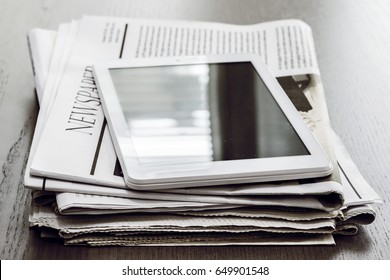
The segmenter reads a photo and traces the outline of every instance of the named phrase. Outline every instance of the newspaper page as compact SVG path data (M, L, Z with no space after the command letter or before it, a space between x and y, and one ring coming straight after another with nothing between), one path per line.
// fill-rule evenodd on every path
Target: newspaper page
M197 202L164 201L160 200L147 200L127 198L120 198L118 197L114 199L104 196L77 194L71 196L71 202L67 197L67 193L60 193L56 195L57 207L57 211L62 214L75 215L80 215L78 214L86 215L90 214L94 215L128 213L161 213L172 212L176 213L184 211L203 211L213 209L227 209L237 207L233 204L224 204L222 205Z
M81 110L80 99L85 98L84 94L97 97L96 87L87 83L93 83L90 66L96 59L125 58L158 55L184 55L199 54L244 52L255 43L250 40L258 40L259 48L255 51L267 62L276 76L285 75L289 71L290 75L318 72L310 29L305 23L296 20L267 23L250 26L241 26L207 23L156 21L86 17L81 20L74 47L59 88L54 104L39 141L31 167L31 174L35 175L103 185L107 186L124 187L123 179L118 174L118 164L110 137L104 125L104 118L99 102L94 102L95 108L88 108L95 113L91 118L92 124L84 126L76 121L76 114ZM183 51L184 35L186 29L192 29L196 39L190 51ZM272 52L272 57L276 55L277 59L271 58L270 50L278 50L278 43L280 48L290 46L291 51L282 50L278 52ZM186 45L190 46L192 36L186 35ZM165 25L168 32L157 32ZM256 35L263 34L264 38L260 40ZM292 34L297 35L293 41ZM65 144L68 149L62 149ZM161 54L160 49L166 51Z
M96 189L90 184L87 189L83 187L85 185L80 185L76 186L75 184L64 181L58 180L44 179L41 186L37 180L32 185L32 179L35 178L28 173L26 180L26 186L33 188L39 188L44 186L46 190L61 191L72 191L88 193L92 193L110 195L114 195L115 191L110 192L102 193L103 189ZM102 153L102 155L107 155L100 158L103 158L102 163L114 162L109 160L110 158L114 159L115 163L115 168L113 164L110 169L111 170L117 168L117 163L115 153L113 149L112 144L108 145L111 152L109 153ZM340 187L337 183L333 182L329 184L328 193L332 191L341 194ZM314 194L318 194L322 190L315 185L307 189ZM293 183L291 187L283 186L293 194L296 194L295 187L296 183ZM191 197L188 196L181 198L186 200L191 199ZM221 191L221 195L225 194L224 193L223 189L218 189ZM133 197L137 197L134 192L132 193ZM110 137L106 138L110 141ZM34 152L34 144L32 150ZM103 190L111 190L107 188ZM341 199L338 204L340 206ZM115 175L111 177L116 177ZM278 187L274 189L279 189ZM152 199L154 197L149 197ZM102 146L106 147L105 145Z
M90 233L81 233L85 230L80 230L81 235L77 237L72 237L64 241L68 244L110 245L134 245L138 242L137 240L142 240L146 244L153 245L153 241L153 240L158 241L154 245L164 243L158 236L149 237L141 237L136 240L128 236L123 236L120 238L113 238L111 234L106 235L104 234L94 233L92 237ZM259 239L261 234L257 234L257 241L250 241L249 236L246 236L248 244L277 244L281 245L302 244L332 244L333 241L328 234L312 236L306 235L305 238L297 238L297 236L279 236L277 239L275 234L272 238L263 235L260 242ZM336 218L338 211L328 212L319 211L322 215L326 214L326 217L316 214L315 211L305 212L305 215L295 213L291 215L285 215L282 210L275 211L275 209L268 210L262 209L262 211L256 212L251 211L249 215L247 210L235 210L224 210L225 214L233 215L246 216L243 212L247 211L246 215L248 216L275 218L281 219L282 216L295 220L306 219L331 218ZM333 231L334 232L349 233L356 232L356 225L348 223L348 220L352 220L362 214L367 213L368 205L364 205L355 209L350 207L344 216L345 224L337 224ZM191 243L192 237L188 236L179 235L171 238L179 243L179 240L188 240L188 244L195 245L204 245L206 240L211 241L213 237L204 235L201 237L199 235L195 237L198 241L198 243ZM245 241L238 241L231 236L226 236L220 233L219 235L214 236L214 242L222 236L224 236L224 241L217 243L218 245L235 244L240 243L245 245ZM211 211L203 211L201 212L191 212L193 216L195 213L209 215L219 215L217 214L211 214ZM360 198L367 199L368 194L364 190L364 186L360 191L364 193ZM85 206L86 199L80 204ZM91 202L96 201L91 195ZM234 239L230 239L232 243L227 243L230 237ZM199 238L203 238L203 242L199 242ZM115 198L107 198L107 205L109 200ZM357 184L361 178L357 177L360 179L355 181ZM367 223L371 222L368 218ZM40 224L37 221L35 225ZM213 245L212 242L207 245ZM370 196L374 196L375 192ZM212 210L217 212L220 210ZM44 216L43 214L38 220ZM354 222L361 222L357 220ZM371 212L375 215L374 211ZM323 240L329 240L326 242ZM104 202L99 204L104 204Z
M287 190L291 190L291 187L288 185L281 188L276 188L273 184L268 187L263 185L261 189L254 186L247 189L237 188L237 187L232 191L233 188L228 188L224 190L220 188L213 188L212 193L216 194L231 195L240 195L255 194L259 195L262 193L255 192L258 190L263 190L262 194L267 193L272 194L278 193L282 194ZM96 193L96 188L93 186L88 186L88 188L84 185L78 186L77 184L64 181L53 180L49 179L45 179L47 189L53 189L59 191L69 191L80 192L81 189L86 193ZM115 193L110 193L110 187L105 189L100 189L101 191L97 193L117 196L134 197L134 194L130 193L124 194L124 192ZM50 38L51 32L49 32L48 36L44 37L42 41L46 42ZM39 187L41 186L40 182L36 179L37 183L36 186ZM210 193L210 190L205 189L204 194ZM311 186L309 183L310 190L315 189L315 186ZM41 48L48 45L41 43ZM302 191L297 190L297 193L304 193L303 189ZM38 74L42 73L46 73L46 71L39 71ZM51 53L47 49L45 53ZM38 35L43 35L41 31ZM370 200L366 198L366 203ZM42 65L42 63L38 63L37 65ZM277 193L274 189L278 189ZM36 49L40 49L37 46ZM318 186L322 186L319 183ZM284 193L288 195L288 192ZM28 181L31 182L31 180Z
M91 230L87 230L86 229L90 227L87 224L85 229L79 231L81 235L77 234L74 238L67 238L65 242L68 244L85 244L87 241L89 245L131 245L140 244L141 239L142 240L141 244L158 245L164 244L167 245L171 244L184 245L217 245L244 244L259 245L280 244L284 245L301 244L332 244L334 243L333 239L329 233L325 234L316 234L311 236L306 231L303 237L299 235L293 236L286 236L275 233L269 234L256 233L256 235L247 234L245 230L241 233L242 229L239 230L240 232L239 236L227 233L219 232L217 234L213 234L215 230L213 230L209 233L199 233L195 236L181 233L171 238L167 243L166 232L163 236L155 235L151 238L150 235L138 237L135 239L127 236L122 242L110 235L107 237L99 235L94 237L92 242L90 234ZM39 220L46 220L44 223L46 227L51 227L51 225L47 218L40 215ZM332 229L320 229L324 227L319 224L320 231L328 231ZM289 231L300 231L297 229L293 229ZM73 200L74 206L78 201ZM99 203L100 208L103 203ZM299 224L294 226L299 228ZM35 226L37 223L32 222ZM59 198L62 194L58 194ZM85 202L81 204L85 206ZM316 229L308 229L314 231ZM88 233L83 233L84 230ZM83 196L84 198L89 196ZM174 242L172 241L174 237Z
M328 219L321 219L303 222L292 222L260 218L222 217L194 217L173 215L137 215L129 219L127 215L120 215L86 216L58 216L48 207L39 207L34 205L30 218L31 226L43 227L43 236L62 238L65 244L100 246L114 245L129 246L149 245L160 246L168 245L187 246L205 245L209 246L216 245L300 245L333 245L334 241L331 232L336 228L334 220ZM50 230L49 234L44 230Z
M46 189L50 189L60 191L69 191L91 193L98 193L108 195L131 197L138 197L133 193L127 191L125 196L123 192L116 192L109 188L100 188L98 192L95 191L99 188L95 188L94 186L78 185L77 184L64 181L45 179ZM271 185L269 189L263 186L262 185L263 194L270 190L269 194L273 194L278 193L283 194L284 190L291 191L291 187L287 185L280 188L275 188L277 187ZM228 195L232 195L231 189L224 190L223 188L215 189L214 194L218 194ZM256 192L256 188L253 187L249 190L254 194L260 195ZM240 188L237 188L233 194L239 195L240 193ZM249 193L246 189L243 189L241 195L245 195ZM317 185L313 186L309 186L311 190L315 190ZM303 190L296 190L298 194L304 192ZM39 181L37 181L36 187L40 187ZM271 187L275 192L270 191ZM208 193L206 189L204 194ZM322 186L319 183L318 186ZM31 183L31 180L28 181ZM305 189L308 190L309 188ZM318 191L321 192L321 190Z

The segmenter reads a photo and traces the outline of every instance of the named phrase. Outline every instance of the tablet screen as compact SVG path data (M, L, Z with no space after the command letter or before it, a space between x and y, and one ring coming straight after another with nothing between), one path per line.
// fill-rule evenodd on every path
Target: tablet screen
M139 162L141 166L176 164L288 156L309 155L308 150L280 108L254 67L250 62L235 62L231 63L220 63L109 69L110 73L131 137Z

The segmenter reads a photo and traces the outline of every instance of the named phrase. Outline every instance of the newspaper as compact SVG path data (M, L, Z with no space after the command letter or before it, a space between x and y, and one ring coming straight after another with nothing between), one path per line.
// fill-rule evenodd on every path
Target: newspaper
M106 188L86 184L82 185L64 181L48 179L43 180L39 178L30 176L26 174L28 186L34 188L41 188L43 184L46 190L79 192L100 194L123 197L139 197L138 194L131 191L121 191L105 187ZM207 188L203 189L197 189L196 191L201 192L201 194L217 194L233 196L234 195L246 195L250 194L255 195L268 194L273 195L278 193L287 195L292 189L289 184L283 186L271 185L264 185L260 188L253 186L245 188L235 187L233 192L233 188L212 188L211 190ZM316 188L319 188L317 194L322 192L327 186L323 183L321 184L310 184L301 186L299 191L299 186L293 188L293 192L303 194L309 190L313 193L310 194L316 194ZM45 38L43 30L31 37L35 38L39 35L43 36L42 41L44 42L48 40L47 35ZM37 43L36 49L42 48L44 45L38 45L39 41ZM317 103L321 104L321 102L324 104L323 100L319 100ZM315 95L311 94L310 99L317 96ZM46 73L47 69L43 69L42 73ZM317 86L317 90L321 90L321 86ZM68 201L72 201L70 193ZM186 193L191 192L191 190L185 190ZM50 53L49 49L44 53ZM316 95L322 97L324 95L318 94ZM366 198L367 202L369 202L370 198ZM41 65L41 63L37 63L36 64ZM59 45L63 47L63 44ZM50 91L46 93L51 93ZM337 189L335 191L337 194ZM191 199L191 197L186 197ZM31 33L37 32L35 31Z
M216 48L223 48L228 53L237 53L242 52L249 47L249 31L265 34L266 46L258 50L260 55L268 64L276 76L285 76L288 70L293 75L315 72L316 66L315 56L312 44L310 28L302 22L293 20L260 24L256 26L243 26L227 25L206 23L151 21L89 17L84 17L80 22L74 45L65 70L55 99L39 140L30 169L32 175L82 182L107 186L124 187L124 182L121 176L117 176L116 170L117 158L109 136L104 129L104 116L99 103L96 103L96 112L90 127L81 128L81 124L75 124L76 115L81 105L77 103L83 95L97 94L96 86L88 84L93 82L91 66L97 59L122 58L129 58L150 55L190 55L189 50L183 51L181 45L185 43L181 35L176 34L177 30L198 30L208 27L210 34L201 36L201 42L198 47L207 54L216 52ZM286 57L286 61L300 59L295 63L303 67L291 69L291 65L283 65L274 57L284 52L269 54L269 50L263 54L262 49L273 50L282 42L270 38L277 36L278 29L283 30L296 30L295 45L284 51L289 53L301 46L297 36L301 34L304 48L292 57ZM217 32L220 28L226 35L227 46L223 43L210 46L211 42L217 42ZM159 35L159 30L164 26L174 34ZM158 40L165 41L160 44L152 43ZM156 36L151 38L145 41L145 37ZM167 53L161 54L163 48ZM111 163L107 167L102 165ZM248 38L242 39L245 34ZM236 39L232 42L231 36ZM99 146L99 138L102 142Z
M213 204L198 202L163 201L156 200L156 201L138 199L124 198L119 198L119 197L112 199L111 197L103 196L76 194L72 195L70 201L67 193L58 193L56 197L57 206L56 209L60 214L77 215L86 215L90 214L95 215L125 213L159 213L189 211L203 211L213 209L227 209L237 207L239 207L233 204Z
M375 219L375 211L367 203L379 202L379 198L369 185L365 182L340 142L338 148L337 160L343 164L341 175L345 197L342 211L335 211L330 208L326 211L310 210L295 207L311 197L302 185L295 186L295 199L288 203L275 204L259 203L255 209L249 207L257 204L235 205L228 199L240 197L252 200L254 196L272 202L271 195L275 193L279 195L286 194L289 199L293 198L288 189L290 185L271 185L253 186L249 188L229 187L221 187L221 190L211 190L203 189L200 193L229 200L216 205L196 205L201 211L188 211L180 206L180 202L173 201L171 207L177 207L176 215L155 216L154 223L147 225L121 224L121 219L132 219L135 215L112 215L100 218L96 217L90 225L84 218L72 216L68 218L55 214L50 207L33 207L30 219L31 225L45 228L43 236L61 236L66 244L113 245L182 245L203 245L256 244L260 245L273 244L334 244L331 233L356 234L358 224L369 224ZM131 212L134 208L143 211L141 205L147 203L147 209L159 209L157 204L151 204L143 201L134 205L128 204L125 193L129 194L129 200L138 201L126 189L95 186L58 180L50 181L74 185L76 192L79 185L99 189L108 189L117 191L117 197L90 195L83 195L72 193L56 193L57 210L62 209L62 213L77 214L89 214ZM53 202L47 192L35 193L35 200L42 203ZM189 224L180 224L181 216L213 218L194 220ZM190 196L193 189L175 190L179 194ZM313 103L313 96L306 90L305 95L309 101ZM224 217L222 224L214 224L214 219ZM167 201L155 201L160 203L160 210L164 211L164 206ZM191 228L199 222L203 230ZM312 125L317 125L319 120L311 117ZM225 207L240 207L238 208L220 210L221 205ZM184 225L182 230L171 231L180 225ZM313 195L313 203L321 201ZM285 195L279 198L279 203L285 199ZM153 221L153 213L143 217L150 217ZM113 223L107 223L105 219L111 219ZM353 179L344 175L353 174ZM170 189L167 195L174 195ZM291 206L287 211L285 207L276 206ZM249 223L248 218L256 219ZM150 232L149 226L156 229ZM328 190L327 195L334 195ZM312 185L321 186L318 182ZM320 77L312 76L314 80ZM253 197L247 198L250 193ZM56 230L50 232L46 229ZM341 161L340 155L344 157Z
M331 234L336 227L334 220L330 219L319 219L300 222L294 221L292 222L266 218L220 217L198 217L182 215L132 215L130 219L128 215L78 216L58 216L48 207L41 207L33 205L33 210L30 216L31 225L43 228L43 237L62 238L65 244L86 244L94 246L109 245L176 245L268 245L272 244L285 245L310 244L333 245L334 241ZM50 228L50 235L47 234Z
M232 188L213 188L212 190L206 189L202 190L202 194L206 194L211 192L214 194L219 194L219 192L224 195L240 195L257 194L259 195L267 193L271 194L275 194L274 190L278 189L277 193L284 194L288 194L288 192L291 188L288 184L284 186L269 185L268 189L266 185L262 185L262 188L257 188L254 186L247 188L249 189L241 188L234 188L234 192L232 192ZM79 186L76 184L64 181L61 181L46 179L40 181L45 181L46 189L51 189L59 191L63 191L68 190L76 192L85 189L85 193L94 193L94 186L89 186L83 185ZM108 194L116 196L137 197L137 196L130 192L125 192L119 191L117 192L113 191L110 194L110 188L105 189L101 188L98 194ZM45 42L48 40L48 36L41 30L35 30L30 33L34 33L31 37L35 38L39 35L41 35L41 42ZM310 190L315 190L316 186L319 186L320 188L319 192L321 192L321 186L324 190L323 184L317 184L313 186L309 184ZM40 41L35 41L33 40L37 45L35 49L42 49L42 47L48 45L39 44ZM360 184L367 185L363 179L356 182L358 186ZM41 69L40 73L47 73L48 69ZM41 182L37 179L39 178L34 178L39 186ZM45 53L50 53L51 49L46 49ZM297 193L304 193L304 190L298 190ZM367 201L365 202L369 202L369 197L364 197ZM42 65L38 59L37 64ZM364 189L371 189L369 186ZM66 186L61 187L62 183ZM319 102L324 104L323 100ZM29 178L31 183L32 179L33 178ZM38 34L35 34L36 31L38 31ZM186 190L187 193L191 190ZM64 46L61 43L60 46ZM343 191L348 191L348 189ZM60 42L63 40L59 40ZM34 52L33 48L32 52ZM47 93L51 93L50 91ZM202 189L198 189L199 191Z
M103 188L93 184L81 184L77 185L63 180L41 179L33 176L28 172L26 172L25 186L35 189L41 189L43 188L47 190L58 191L64 191L84 193L88 193L101 194L113 196L118 196L118 192L109 186L115 185L118 180L121 182L119 187L117 184L116 187L124 188L123 178L112 174L111 175L104 177L111 182ZM333 193L337 194L334 198L339 197L338 201L335 200L333 205L325 208L321 206L321 203L317 203L307 206L311 208L320 206L323 209L328 210L332 208L334 209L341 206L342 200L342 195L341 186L336 182L330 182L325 184L328 188L324 194L324 189L322 184L309 184L307 188L303 188L296 182L292 182L292 184L280 187L278 186L273 187L274 192L268 195L276 195L275 190L280 190L282 195L287 195L306 194L314 196L328 196ZM108 174L107 170L117 170L116 166L117 164L116 156L109 136L107 138L103 137L103 140L100 151L102 156L97 158L102 162L95 166L104 166L104 168L98 168L96 167L95 172L98 170L103 170L98 177L103 174ZM65 159L60 161L61 156L60 154L55 154L55 151L50 149L56 141L61 139L50 139L51 144L42 144L42 141L38 141L44 152L53 155L57 165L61 162L60 166L66 166L68 163L70 168L73 168L78 165L72 162L75 160ZM91 141L82 141L73 139L73 142L66 141L67 149L61 149L63 144L53 147L62 150L71 151L65 154L71 154L72 151L77 150L77 154L87 154L80 151L80 147L85 147L87 151L87 146L91 148ZM283 21L276 24L288 28L290 24L293 26L297 25L297 28L304 30L305 37L309 41L306 45L311 46L313 41L307 38L311 38L310 27L299 21ZM157 199L182 200L199 201L199 197L193 196L184 196L172 198L169 196L165 196L160 193L149 193L147 198L152 199L159 198ZM308 68L303 67L290 70L290 73L298 73L310 71L314 72L319 70L316 67L315 55L311 52L310 56L312 60L312 66ZM128 197L137 198L146 198L142 193L130 191L126 193ZM36 137L34 137L30 158L32 158L39 138L46 139L46 137L39 137L36 132ZM87 18L87 26L93 22L104 22L109 19L103 18ZM56 137L59 135L57 131L47 127L47 124L45 130L46 132L53 135ZM264 32L269 29L271 30L269 37L271 37L275 23L262 28ZM45 117L38 119L37 132L42 128ZM216 24L217 27L221 26L226 29L238 27L236 26L220 24ZM225 195L226 191L222 188L216 188L220 193L216 193L213 195ZM163 23L178 26L184 22L167 22ZM56 97L54 102L57 102L58 106L63 107L63 101L58 101ZM320 132L321 128L314 131L320 136L324 134ZM314 88L316 89L321 87L321 85L314 83ZM84 157L78 158L77 163L83 162ZM132 21L132 26L135 28L138 21ZM137 26L141 28L145 22L141 21ZM249 26L257 30L261 25ZM56 108L51 112L61 112L60 108ZM208 202L213 202L214 197L209 197ZM286 73L286 69L278 71L282 74ZM202 195L206 195L199 190L196 194ZM108 145L104 145L105 139L110 142ZM84 40L85 37L81 30L80 33ZM267 54L264 58L268 60L270 56ZM308 112L303 112L307 119ZM201 25L210 25L207 23L199 23ZM309 192L307 193L302 193L303 189ZM190 23L195 27L197 23ZM252 198L246 201L249 204ZM220 200L216 200L215 203L220 203ZM325 140L323 144L328 147ZM70 82L65 83L63 78L63 81L67 86ZM48 118L48 121L53 120L53 118ZM237 203L235 200L230 203ZM313 81L317 81L319 79L313 79ZM263 187L260 183L259 188ZM82 170L82 168L77 168L78 170ZM301 207L307 207L305 204ZM85 66L83 63L82 70ZM54 162L49 166L53 166ZM241 197L241 201L245 198ZM53 122L58 122L58 119ZM330 148L328 153L331 153ZM87 174L86 177L91 176ZM85 19L81 20L85 22ZM236 195L239 195L238 191ZM93 42L94 43L100 43L98 42ZM325 139L323 136L322 139ZM72 98L71 102L73 102Z

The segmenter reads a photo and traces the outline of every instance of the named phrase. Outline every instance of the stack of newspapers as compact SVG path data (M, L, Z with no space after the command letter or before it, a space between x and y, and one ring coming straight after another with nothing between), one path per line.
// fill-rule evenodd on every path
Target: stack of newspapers
M236 25L205 22L154 20L85 16L78 20L62 24L57 31L34 29L27 33L40 109L25 175L25 187L32 189L33 201L29 219L31 227L39 229L42 237L63 239L64 244L97 246L114 245L126 246L145 245L297 245L334 244L334 234L352 235L357 233L359 226L371 223L375 220L375 210L369 205L380 202L380 198L362 177L338 138L331 130L310 27L299 20L285 20L249 25ZM332 161L334 168L333 174L323 178L236 185L225 185L149 191L132 190L126 186L99 100L88 102L84 99L98 94L92 71L93 62L103 59L142 58L251 53L258 54L268 66Z

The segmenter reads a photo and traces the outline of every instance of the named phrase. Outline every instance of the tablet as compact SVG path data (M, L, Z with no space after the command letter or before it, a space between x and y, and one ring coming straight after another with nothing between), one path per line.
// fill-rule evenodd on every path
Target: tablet
M329 175L332 171L331 162L281 87L257 55L226 55L222 56L180 57L101 61L94 64L95 77L110 132L126 183L131 188L141 190L149 190L230 184L247 183L319 177Z

